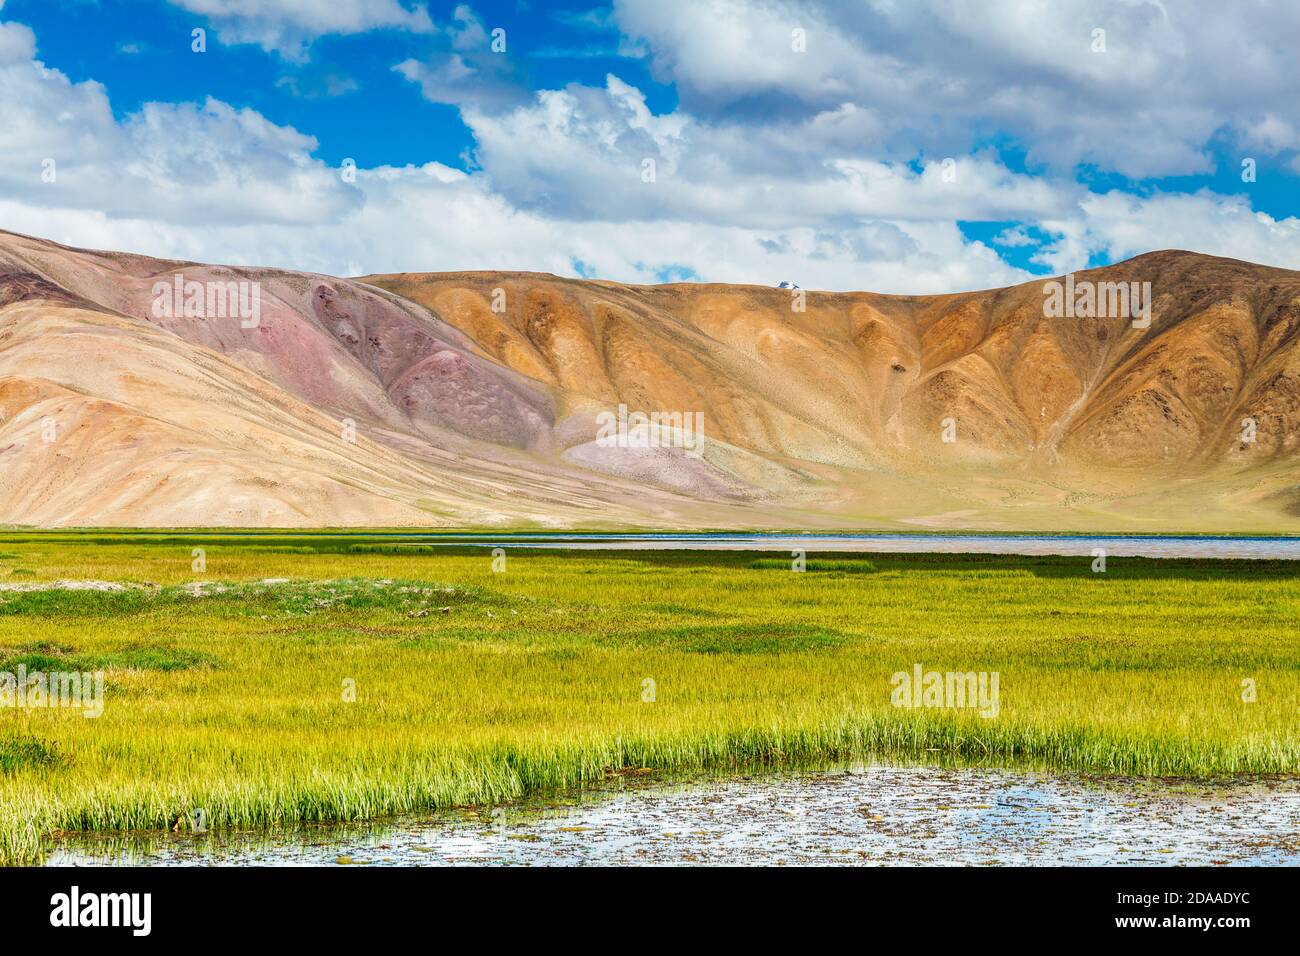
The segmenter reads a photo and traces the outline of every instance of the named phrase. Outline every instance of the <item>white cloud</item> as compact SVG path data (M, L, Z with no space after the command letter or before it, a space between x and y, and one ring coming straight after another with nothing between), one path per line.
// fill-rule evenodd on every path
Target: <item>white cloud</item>
M0 66L29 61L35 54L35 37L31 30L25 26L17 23L7 22L0 24ZM4 6L0 1L0 7Z
M34 207L92 209L117 218L147 216L197 228L225 222L318 224L331 221L359 203L359 196L343 187L336 175L311 158L316 139L272 123L256 112L209 99L203 105L151 103L119 122L113 115L106 89L94 81L73 83L63 74L30 59L0 59L0 150L6 161L0 167L0 194L19 198ZM0 24L0 49L16 30L12 24Z
M946 177L941 152L912 164L875 148L890 116L870 104L831 103L783 122L750 123L681 109L655 114L639 90L611 76L604 86L545 91L505 113L465 106L482 168L469 173L438 164L360 170L353 185L316 157L314 137L211 98L202 104L151 104L119 120L98 82L76 83L34 61L34 39L25 26L0 25L0 226L73 244L205 261L271 265L331 273L504 269L596 274L614 280L654 282L662 275L695 274L706 280L764 284L790 278L805 288L915 293L960 291L1027 280L986 245L963 238L957 219L1020 219L1056 237L1041 256L1056 272L1079 268L1097 251L1120 257L1171 245L1293 267L1300 267L1300 221L1259 215L1242 197L1092 194L1068 180L1035 178L1011 172L989 153L955 153L955 181ZM656 183L641 182L641 160L650 155L659 163ZM57 181L40 181L44 158L57 158ZM998 238L1003 245L1021 244L1022 231ZM1254 136L1283 135L1271 123Z
M1027 233L1024 227L1016 226L1004 230L992 239L996 245L1013 248L1026 247L1037 245L1037 241Z
M1081 190L1010 172L991 155L927 160L919 170L903 162L882 162L865 155L855 133L871 125L871 117L854 108L821 113L804 122L756 129L733 124L706 124L681 112L654 115L640 91L610 74L604 88L577 86L539 93L534 102L505 113L463 112L477 143L475 155L497 190L516 204L566 218L632 220L671 219L771 229L841 225L872 219L951 220L964 219L1010 219L1063 214ZM649 182L647 161L653 161L653 181Z
M853 103L876 113L886 146L901 142L959 154L993 130L1007 132L1026 142L1030 159L1065 170L1085 161L1134 177L1208 172L1212 166L1205 145L1223 127L1247 135L1271 108L1277 129L1300 122L1300 102L1294 95L1295 40L1300 34L1300 5L1286 3L1225 4L1214 0L1163 5L1153 0L1055 0L1051 3L1025 3L1020 0L907 0L615 0L615 19L633 38L647 43L658 75L677 84L685 110L702 117L746 114L758 120L784 120ZM806 30L807 53L791 50L791 30ZM1093 30L1105 30L1105 52L1093 52Z
M225 44L255 44L268 52L276 52L287 59L299 61L305 59L308 45L318 37L329 34L355 34L380 29L398 29L423 33L434 29L425 5L414 6L394 0L326 0L312 3L301 0L169 0L173 5L206 18L216 27L218 38Z
M1138 197L1117 191L1090 196L1080 205L1080 214L1067 220L1042 222L1042 229L1059 234L1059 239L1041 252L1041 261L1059 273L1085 267L1091 254L1100 252L1116 260L1159 249L1182 249L1300 270L1300 218L1293 216L1278 219L1253 209L1245 196L1224 196L1205 190L1192 194L1158 193L1149 197Z
M393 70L421 87L422 95L430 101L480 109L499 110L519 102L528 96L511 58L503 51L495 53L487 27L469 6L461 4L455 8L450 22L435 29L435 48L426 60L408 59L394 66ZM508 49L508 33L504 39Z
M385 168L359 171L357 185L366 202L322 228L283 222L256 226L220 222L199 230L154 217L112 218L93 208L39 208L16 198L0 199L0 223L4 228L44 236L67 244L213 262L270 265L342 275L397 271L526 270L577 276L579 268L612 280L649 283L669 272L691 271L704 280L772 285L789 276L810 289L868 289L899 292L939 292L1006 284L1028 278L981 244L968 244L952 223L875 223L831 233L802 228L776 234L751 229L674 221L648 223L578 222L549 218L515 208L488 188L486 179L431 164L425 167Z
M1293 149L1300 149L1300 133L1294 123L1273 113L1266 113L1255 120L1246 120L1241 123L1243 142L1248 146L1256 146L1272 154Z
M526 209L494 189L489 172L469 174L439 165L361 170L352 186L314 156L315 138L216 100L198 104L148 104L137 113L116 120L106 90L96 82L73 83L64 74L33 62L30 30L9 23L0 28L0 48L11 52L0 68L0 145L8 161L0 169L0 226L73 244L204 261L275 265L339 274L402 270L517 269L573 274L582 266L608 278L651 283L664 271L694 271L705 279L770 283L794 275L808 288L871 287L928 291L1011 281L1019 276L986 249L965 243L951 223L848 223L829 230L781 199L783 229L701 222L702 211L688 203L657 221L629 224L614 216L588 221ZM633 88L615 83L607 90L589 92L608 110L608 135L616 139L631 130L657 141L664 156L678 149L686 119L653 116ZM57 159L55 182L41 182L42 159ZM588 141L556 139L557 151L581 150ZM543 96L533 108L543 112L554 97ZM746 193L733 193L726 202L745 201Z

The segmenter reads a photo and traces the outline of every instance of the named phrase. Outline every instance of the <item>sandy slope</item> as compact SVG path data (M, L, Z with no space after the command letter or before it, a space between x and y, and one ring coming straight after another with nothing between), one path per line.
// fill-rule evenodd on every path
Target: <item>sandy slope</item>
M402 275L353 280L266 269L227 268L78 250L0 232L0 522L47 525L431 525L1100 528L1300 531L1297 434L1300 412L1300 274L1185 253L1155 253L1075 278L1151 281L1155 300L1151 329L1134 329L1126 318L1044 318L1042 283L953 296L907 297L809 292L800 313L787 290L711 285L626 286L517 273ZM637 411L703 412L706 441L699 457L677 448L609 448L597 442L597 415L622 403ZM186 280L258 282L261 320L252 328L235 317L155 315L153 286L180 273ZM1245 416L1258 421L1255 443L1240 441ZM943 420L955 421L956 442L942 442Z

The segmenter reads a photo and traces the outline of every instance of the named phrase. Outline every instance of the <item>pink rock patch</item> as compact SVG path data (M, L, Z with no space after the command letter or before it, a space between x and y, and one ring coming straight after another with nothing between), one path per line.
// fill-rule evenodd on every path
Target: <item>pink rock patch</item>
M497 376L468 357L448 348L443 348L411 367L389 390L393 400L415 418L433 421L472 438L523 448L533 445L551 425L553 417L545 403L532 401L514 392Z

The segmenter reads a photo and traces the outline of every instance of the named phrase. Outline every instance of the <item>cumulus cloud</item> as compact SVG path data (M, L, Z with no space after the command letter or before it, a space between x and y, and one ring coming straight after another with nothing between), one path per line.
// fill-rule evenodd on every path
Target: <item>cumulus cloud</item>
M1300 34L1300 8L1294 4L1193 2L1166 5L1154 0L1057 0L1049 4L1027 4L1017 0L908 0L615 0L614 19L634 38L647 44L658 76L677 84L684 108L696 115L798 116L854 104L874 111L890 144L925 144L954 154L965 150L995 129L1022 139L1032 161L1065 170L1086 162L1133 177L1201 173L1212 169L1205 145L1220 128L1247 135L1266 119L1271 129L1293 128L1300 119L1293 78L1294 41ZM804 30L806 52L796 52L791 38L793 30ZM1104 31L1104 50L1098 49L1097 30ZM1262 116L1264 103L1281 112Z
M19 198L37 208L93 209L110 218L155 217L196 228L224 222L258 224L277 222L311 225L331 221L360 201L310 155L318 147L315 138L267 121L261 114L211 99L202 104L150 103L121 121L114 117L106 90L95 81L78 82L29 58L0 58L0 148L7 161L0 165L0 194ZM0 50L14 31L14 24L0 24Z
M0 66L29 61L35 54L35 37L31 30L24 25L6 22L0 24ZM0 9L4 5L0 0Z
M1155 249L1183 249L1300 270L1300 218L1290 216L1279 219L1254 210L1245 196L1224 196L1205 190L1192 194L1157 193L1145 198L1117 191L1087 197L1080 205L1080 214L1067 220L1044 221L1040 226L1058 238L1039 253L1039 261L1062 273L1085 266L1090 256L1101 252L1115 261Z
M845 126L856 130L871 122L856 111L821 114L801 123L757 129L731 123L705 123L680 111L655 115L640 91L610 74L603 89L576 85L539 94L534 102L499 115L468 110L463 115L477 142L475 156L498 191L520 206L574 219L653 220L663 218L761 228L814 227L876 219L951 220L1006 219L1063 214L1077 190L1009 171L992 154L937 159L911 164L870 159Z
M1246 145L1260 148L1269 153L1274 154L1293 149L1300 149L1300 131L1293 122L1271 112L1267 112L1254 119L1245 119L1240 124L1242 142Z
M797 276L806 287L855 287L924 291L1012 282L1020 276L984 247L968 245L951 223L860 222L829 229L784 200L772 202L781 228L728 223L724 214L707 223L699 203L683 203L677 211L632 225L613 214L595 220L529 208L495 187L492 173L455 170L439 164L358 170L353 184L315 157L315 138L211 98L203 104L149 104L122 119L115 118L106 89L92 81L77 83L31 59L35 44L25 26L0 25L0 139L7 161L0 169L0 225L71 244L198 260L273 265L332 273L493 268L549 271L570 276L585 271L614 279L649 282L668 272L694 272L704 279L772 284L775 276ZM637 90L618 83L590 93L604 103L611 136L639 130L670 158L683 138L684 118L651 116ZM578 140L555 142L561 152L584 148L592 129L582 126ZM42 180L46 158L56 160L54 181ZM543 93L530 109L542 111L554 97ZM727 202L744 202L747 194L732 194Z
M353 181L319 159L314 136L213 98L201 103L151 103L124 117L114 113L106 90L94 81L76 82L36 61L31 30L0 24L0 226L73 244L205 261L271 265L337 274L478 269L534 270L645 283L672 276L769 285L790 278L806 288L914 293L947 292L1005 285L1030 279L988 245L968 240L957 223L969 220L1021 222L993 240L1006 249L1040 245L1036 263L1059 273L1081 268L1097 253L1119 258L1161 247L1186 248L1300 268L1300 221L1257 213L1244 196L1091 193L1067 175L1032 176L1012 170L987 148L890 150L887 140L900 122L894 104L917 81L901 69L872 79L878 98L862 96L848 61L858 48L843 35L830 52L816 47L831 9L769 3L762 7L788 47L791 16L808 27L809 54L829 57L808 79L777 63L753 74L750 95L742 92L750 44L767 42L761 17L728 41L723 64L697 63L690 42L677 50L645 27L659 70L688 73L680 106L656 113L638 88L610 74L602 84L529 92L520 86L496 103L449 91L475 139L475 167L466 171L434 163L359 169ZM434 30L442 56L412 66L410 80L426 85L422 70L483 56L487 28L466 8ZM1241 121L1240 135L1262 149L1287 149L1295 121L1288 102L1273 108L1261 102ZM755 106L758 92L786 85L797 91L798 111L720 108L729 97ZM1052 65L1053 38L1035 68L1047 75L1085 68ZM936 101L960 102L976 94L940 85ZM904 43L880 58L917 55ZM47 158L58 164L53 182L43 177ZM612 15L622 19L635 5L620 3ZM718 9L724 23L737 3Z

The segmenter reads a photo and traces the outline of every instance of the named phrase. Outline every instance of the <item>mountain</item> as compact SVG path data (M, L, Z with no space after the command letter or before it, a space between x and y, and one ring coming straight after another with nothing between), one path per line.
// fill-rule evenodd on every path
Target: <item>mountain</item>
M1300 273L1171 250L1060 278L1055 301L1045 279L1004 289L939 296L900 296L706 284L634 286L525 273L400 274L348 279L271 269L216 266L78 249L0 231L0 523L29 525L938 528L1238 531L1300 530ZM637 413L671 415L662 428L638 427Z

